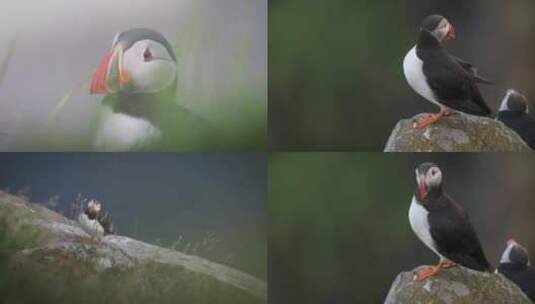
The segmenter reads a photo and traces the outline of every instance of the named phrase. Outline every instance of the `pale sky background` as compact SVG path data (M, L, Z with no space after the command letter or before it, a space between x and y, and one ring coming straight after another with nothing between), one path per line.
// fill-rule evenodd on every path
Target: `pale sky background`
M206 112L222 101L238 94L252 96L251 100L255 102L267 102L267 0L115 0L49 0L45 1L19 0L4 3L0 12L0 64L6 56L10 39L16 38L15 51L10 61L0 88L0 133L28 132L34 129L42 129L44 123L58 101L69 91L76 88L65 106L55 120L53 131L61 135L71 136L87 129L103 96L90 96L88 92L90 77L110 48L115 33L133 27L151 27L163 33L174 47L179 58L180 102L197 111ZM12 139L0 134L0 148ZM239 108L235 115L239 117Z

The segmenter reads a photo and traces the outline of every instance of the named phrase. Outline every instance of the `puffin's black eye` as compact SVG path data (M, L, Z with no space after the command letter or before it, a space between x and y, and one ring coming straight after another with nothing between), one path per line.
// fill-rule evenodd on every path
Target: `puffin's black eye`
M152 58L152 54L150 50L150 49L147 48L144 52L143 55L145 61L150 61Z

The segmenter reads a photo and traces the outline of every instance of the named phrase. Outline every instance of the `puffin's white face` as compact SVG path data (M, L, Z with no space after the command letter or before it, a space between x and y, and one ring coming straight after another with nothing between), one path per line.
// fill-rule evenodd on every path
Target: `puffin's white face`
M431 189L440 187L442 183L442 172L438 166L430 166L425 173L418 170L418 167L416 170L416 179L421 198L425 200L430 190Z
M522 246L512 239L511 239L509 240L508 240L506 248L502 255L500 259L500 263L517 263L519 262L528 266L530 266L530 261L529 256L526 249ZM515 250L516 257L515 261L511 261L511 255L514 248ZM518 259L519 256L523 257L521 258L523 259Z
M456 39L456 33L454 28L452 24L445 18L441 16L437 15L433 15L425 18L423 22L421 28L429 32L434 36L441 42Z
M99 202L92 200L90 202L89 200L88 207L89 209L96 214L98 214L101 210L101 204Z
M176 65L172 58L165 47L159 43L151 40L140 40L133 44L128 50L124 51L122 62L122 70L127 72L130 76L131 80L122 86L122 91L133 93L152 93L160 91L172 85L176 78Z
M425 183L427 187L432 188L440 186L442 182L442 173L441 171L438 167L434 166L427 171L425 178Z
M508 241L507 246L501 257L500 262L501 263L510 263L510 254L512 249L515 244L510 241Z
M449 24L447 20L446 19L442 19L442 21L438 24L437 28L433 31L433 34L441 41L443 41L449 31Z
M527 100L525 96L519 93L513 89L509 89L506 94L502 101L500 106L499 111L522 111L529 114L529 109Z
M168 52L166 47L160 43L149 39L136 41L126 51L120 41L116 42L111 52L102 62L99 68L94 74L90 92L92 94L107 94L114 93L118 91L129 93L156 93L172 85L176 81L177 69L176 63Z

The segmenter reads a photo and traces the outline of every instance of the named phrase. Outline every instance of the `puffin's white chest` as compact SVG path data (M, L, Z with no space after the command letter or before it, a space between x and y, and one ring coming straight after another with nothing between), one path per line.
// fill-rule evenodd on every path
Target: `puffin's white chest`
M119 113L114 113L106 106L99 120L98 127L94 143L95 149L99 151L123 151L130 150L142 147L157 141L161 136L160 130L146 120Z
M418 58L416 51L416 45L408 52L404 59L403 66L404 74L408 83L414 91L429 101L434 103L441 107L443 107L436 99L434 94L431 88L428 84L425 76L423 72L423 61Z
M92 236L96 237L100 237L104 235L104 229L102 226L96 219L94 220L89 219L87 215L85 213L81 213L78 217L78 221L85 232Z
M416 199L413 195L409 211L409 219L412 230L423 243L434 252L442 259L444 259L442 255L435 249L435 245L430 233L430 228L428 218L428 211L424 207L417 203Z

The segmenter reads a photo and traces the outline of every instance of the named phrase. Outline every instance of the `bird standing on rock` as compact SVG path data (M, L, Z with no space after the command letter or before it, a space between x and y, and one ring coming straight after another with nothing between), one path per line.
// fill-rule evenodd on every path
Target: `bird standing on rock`
M444 17L437 15L433 15L424 19L421 26L416 46L412 48L404 58L403 66L404 74L409 85L420 95L429 101L439 106L442 110L437 114L432 114L416 122L414 128L424 128L449 115L454 111L458 111L477 116L490 116L492 112L484 100L476 84L481 83L491 83L490 81L478 75L477 70L473 65L449 54L443 47L441 42L456 39L456 32L452 24Z
M409 211L409 219L411 228L420 240L439 257L439 264L420 271L416 274L415 281L422 281L445 269L452 267L457 264L478 271L490 271L490 265L485 256L474 228L470 222L468 215L463 208L454 202L444 191L442 185L442 172L436 164L430 163L422 163L416 170L417 189L412 199Z
M86 233L93 237L99 238L105 235L114 234L115 230L113 225L108 214L102 214L102 207L101 203L95 200L90 200L87 204L87 206L83 208L83 210L78 216L78 221Z

